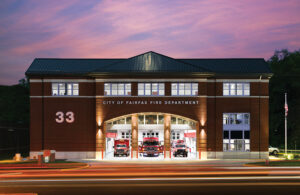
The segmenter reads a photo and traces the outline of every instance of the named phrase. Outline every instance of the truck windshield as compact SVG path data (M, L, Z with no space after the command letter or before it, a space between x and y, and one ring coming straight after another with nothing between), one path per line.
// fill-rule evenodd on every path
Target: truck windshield
M125 143L124 145L120 144L119 144L117 144L117 147L126 147Z
M185 147L185 145L176 145L176 147Z
M145 141L143 144L143 145L148 146L158 145L160 144L156 141Z

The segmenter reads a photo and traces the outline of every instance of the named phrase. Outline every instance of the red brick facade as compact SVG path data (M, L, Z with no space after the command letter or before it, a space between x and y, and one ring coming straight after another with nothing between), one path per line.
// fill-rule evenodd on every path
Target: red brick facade
M100 128L105 135L105 121L124 115L146 112L155 112L182 116L193 120L197 122L197 149L202 152L212 152L211 158L218 158L213 152L223 152L223 113L230 112L237 113L239 112L250 113L250 152L268 152L268 133L269 129L268 106L268 80L265 78L262 80L250 78L243 78L250 83L250 96L246 97L223 97L223 84L222 80L200 78L192 82L198 82L198 96L192 97L171 97L171 80L165 79L165 96L161 97L145 97L137 96L137 81L131 82L131 90L132 96L126 97L110 97L104 96L104 83L106 78L67 78L47 77L42 82L41 78L30 78L30 106L31 110L30 141L30 150L33 152L48 149L65 152L100 152L105 149L105 140L97 138ZM51 91L51 83L58 79L62 81L72 79L74 82L79 81L79 96L67 97L52 96ZM65 113L70 111L74 113L75 121L72 123L63 122L58 124L55 120L59 111ZM198 104L173 104L182 101L194 101ZM128 103L136 101L147 101L147 104L143 104ZM157 81L149 78L149 82L153 82ZM174 101L172 105L165 103ZM132 148L138 148L134 144ZM114 80L118 83L118 78Z

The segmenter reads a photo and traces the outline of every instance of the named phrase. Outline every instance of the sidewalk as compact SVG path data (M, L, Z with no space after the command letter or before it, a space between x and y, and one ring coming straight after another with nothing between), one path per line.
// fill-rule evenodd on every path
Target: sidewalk
M107 160L85 159L74 159L74 161L85 163L86 163L93 167L94 166L98 166L113 165L117 166L128 165L176 165L181 166L185 165L216 166L242 166L245 164L252 162L265 162L265 160L261 159L239 159L241 160L233 159L219 159L197 160L180 160L176 159L176 160L171 159L157 160L134 159L126 160Z
M0 170L19 169L62 169L81 168L89 166L87 163L81 162L60 162L48 163L44 163L40 165L36 162L38 161L28 161L18 162L10 160L5 160L7 161L0 161Z

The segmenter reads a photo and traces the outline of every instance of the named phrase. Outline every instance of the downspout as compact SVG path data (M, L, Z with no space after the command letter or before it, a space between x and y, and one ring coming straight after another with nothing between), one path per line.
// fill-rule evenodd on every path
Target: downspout
M262 75L260 75L259 82L259 160L261 157L261 116L260 118L261 114L261 108L260 110L261 104L261 83Z
M42 78L42 150L44 150L44 78Z
M214 95L215 95L214 99L214 103L215 109L214 114L215 124L214 122L215 137L215 157L217 160L217 135L216 120L217 110L216 105L217 107L216 103L217 105L216 100L217 102L216 94L217 96L216 91L216 87L217 81L216 83L216 79L215 77L214 88ZM223 126L222 129L222 153L224 152L223 149ZM223 86L223 83L222 84Z

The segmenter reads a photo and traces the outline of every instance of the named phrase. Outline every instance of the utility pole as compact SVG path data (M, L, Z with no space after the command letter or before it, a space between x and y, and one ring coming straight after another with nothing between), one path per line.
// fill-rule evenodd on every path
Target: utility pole
M287 118L288 110L287 97L287 93L285 93L285 103L284 107L285 111L285 154L287 154Z

